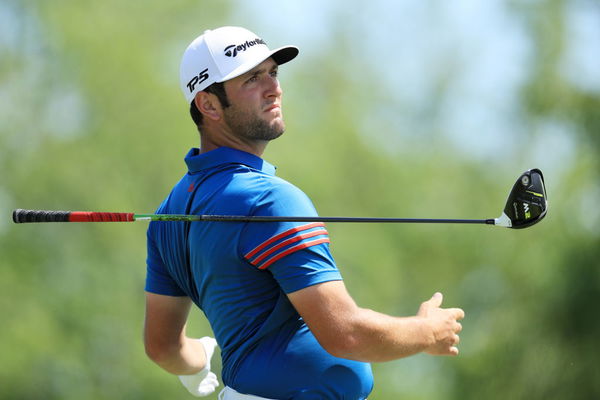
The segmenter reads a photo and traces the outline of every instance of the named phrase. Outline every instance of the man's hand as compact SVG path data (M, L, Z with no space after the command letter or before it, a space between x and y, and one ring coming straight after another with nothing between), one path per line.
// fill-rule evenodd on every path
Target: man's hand
M457 321L464 318L464 310L457 308L444 309L440 308L443 298L442 293L435 293L432 298L422 303L416 317L421 317L426 319L432 331L431 343L425 350L426 353L434 355L458 355L459 351L456 346L460 340L458 334L462 329L462 325Z
M219 385L216 375L210 371L210 364L212 356L217 345L216 340L210 337L204 337L200 339L197 339L203 346L206 356L206 367L199 372L193 375L178 375L179 378L182 383L191 394L197 397L202 397L207 396L214 392Z

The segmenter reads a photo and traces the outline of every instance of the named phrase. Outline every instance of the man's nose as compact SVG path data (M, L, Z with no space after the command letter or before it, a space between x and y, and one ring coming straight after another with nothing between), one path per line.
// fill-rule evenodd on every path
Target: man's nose
M267 98L268 97L273 96L278 97L282 95L282 90L279 81L276 77L269 77L267 90L265 94Z

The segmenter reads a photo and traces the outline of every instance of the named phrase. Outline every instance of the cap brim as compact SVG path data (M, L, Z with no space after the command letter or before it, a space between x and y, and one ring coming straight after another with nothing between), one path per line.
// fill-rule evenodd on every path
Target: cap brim
M295 58L299 53L299 49L294 46L286 46L274 50L271 54L271 56L278 65L280 65L288 62Z
M217 82L224 82L228 80L232 79L245 73L249 71L267 59L272 58L279 65L286 63L290 61L296 57L299 53L299 49L294 46L284 46L269 52L266 57L258 60L254 63L250 63L242 65L237 68Z

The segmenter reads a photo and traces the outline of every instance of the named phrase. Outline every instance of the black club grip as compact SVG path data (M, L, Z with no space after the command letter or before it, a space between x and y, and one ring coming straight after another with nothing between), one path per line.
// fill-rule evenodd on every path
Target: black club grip
M69 222L70 211L54 211L32 210L17 209L13 211L13 221L16 223L29 223L52 222Z

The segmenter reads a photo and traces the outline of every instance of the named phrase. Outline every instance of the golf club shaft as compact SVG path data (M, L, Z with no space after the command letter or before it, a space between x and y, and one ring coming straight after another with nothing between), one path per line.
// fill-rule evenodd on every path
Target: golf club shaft
M149 221L209 221L232 222L321 222L336 223L340 222L347 223L439 223L462 224L482 224L495 225L495 219L431 219L409 218L381 218L359 217L330 217L260 216L220 215L188 215L166 214L141 214L127 213L93 212L50 211L38 210L28 210L18 209L13 211L13 222L19 223L64 222L130 222L142 220Z

